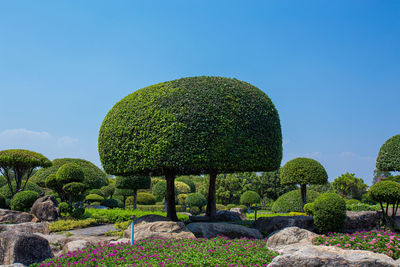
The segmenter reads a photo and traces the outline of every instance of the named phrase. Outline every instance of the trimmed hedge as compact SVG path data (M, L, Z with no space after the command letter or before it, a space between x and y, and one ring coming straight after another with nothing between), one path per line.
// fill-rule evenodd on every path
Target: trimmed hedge
M15 194L11 200L10 205L10 207L12 210L29 212L32 206L36 200L40 197L38 193L34 191L30 191L29 190L25 191L22 191Z
M194 207L194 206L199 208L200 209L205 205L207 204L207 200L206 199L202 194L198 193L191 193L190 195L189 193L185 201L186 205L190 207Z
M100 202L104 200L104 197L101 196L97 194L90 194L86 196L85 199L87 202L91 203L96 202Z
M285 185L286 184L325 184L328 180L328 176L325 169L318 161L308 158L296 158L289 161L282 167L280 171L281 183Z
M319 232L323 233L336 232L341 232L343 231L346 218L346 204L343 198L338 195L334 193L324 193L317 197L313 204L314 204L313 211L313 216L314 222Z
M247 191L243 193L240 198L240 203L247 206L251 206L253 204L259 204L261 200L261 199L258 193L254 191Z
M267 95L259 89L245 82L229 78L201 76L185 78L153 85L136 91L116 103L106 116L100 128L98 144L101 162L106 172L117 175L135 174L146 174L161 175L163 167L183 175L201 173L208 170L223 172L274 170L279 168L282 156L282 139L280 122L277 110Z
M79 165L84 173L84 179L83 183L85 184L88 189L101 188L101 187L109 184L108 178L106 174L102 170L92 163L86 160L81 159L67 158L57 159L53 160L53 166L46 168L41 168L32 176L31 181L36 183L43 187L45 186L45 181L47 177L51 174L55 174L61 166L67 163L75 163Z
M132 190L137 189L149 189L151 184L151 180L149 176L117 176L116 178L116 182L115 187L119 189L128 189Z
M302 202L300 189L296 190L294 190L284 194L277 199L274 203L272 207L272 211L276 213L300 212L302 212ZM319 195L319 193L311 190L307 190L307 203L309 203L314 202L314 201Z
M150 193L138 193L137 196L137 204L142 205L155 205L156 201L156 199L154 195Z
M377 169L383 171L400 171L400 134L392 137L385 142L381 147L377 157L376 164Z

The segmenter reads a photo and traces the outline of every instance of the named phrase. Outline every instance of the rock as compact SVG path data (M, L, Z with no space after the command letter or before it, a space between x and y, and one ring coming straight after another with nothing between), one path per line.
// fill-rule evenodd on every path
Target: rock
M374 253L369 251L357 250L345 250L337 247L329 246L320 246L296 244L297 245L289 245L277 251L282 254L274 258L269 267L303 266L312 267L320 267L325 266L340 267L344 266L349 267L359 267L363 266L378 267L393 267L398 266L394 260L387 255Z
M137 226L135 224L134 231L134 240L138 241L149 238L155 238L176 239L194 239L195 237L192 232L190 232L184 223L180 222L166 221L161 222L142 223ZM124 238L131 238L131 230L129 227L124 233Z
M199 222L195 223L191 223L186 226L196 237L201 238L213 238L217 236L225 236L231 238L242 238L242 237L258 239L262 239L263 235L257 230L246 227L239 225L227 223L206 223Z
M376 227L379 223L380 219L380 214L376 211L362 211L358 212L348 211L346 213L346 220L344 228L344 231L348 233L353 233L357 231L369 231Z
M171 221L170 219L164 216L152 214L148 215L145 215L138 218L134 221L135 226L136 226L142 223L146 223L162 221Z
M293 226L312 231L315 229L312 216L276 216L274 217L262 217L257 219L250 227L258 230L264 234L268 235L274 232L282 229L288 227L293 227Z
M14 231L8 231L0 233L0 247L3 252L4 253L0 253L3 257L0 256L0 260L2 260L2 264L23 263L21 264L28 265L35 263L40 262L44 260L53 257L51 249L47 240L37 235L33 234Z
M0 224L0 232L5 231L13 231L29 233L40 233L46 235L50 234L49 233L48 223L44 222L38 223L30 222L26 222L28 223L10 224Z
M56 199L52 196L45 196L36 200L33 205L30 212L32 214L40 221L55 221L57 220L59 216L58 211L58 203Z
M31 222L34 220L34 216L28 213L24 212L10 210L4 209L0 209L0 223L20 223Z
M241 208L231 208L230 210L231 212L235 212L239 214L239 216L241 219L242 220L246 220L247 216L246 218L246 215L245 211Z
M10 265L0 265L0 267L26 267L26 265L19 263L14 263Z
M129 243L132 241L128 238L123 238L119 239L115 241L111 241L110 244L114 244L125 243Z
M306 244L312 244L312 240L318 235L310 231L301 228L295 227L287 227L273 234L268 238L267 243L267 248L274 249L292 244L299 244L297 243Z
M63 253L67 253L69 251L81 250L86 248L92 245L88 240L74 240L67 243L66 243L63 249Z
M242 219L239 213L237 212L231 211L221 210L216 212L217 221L241 221Z

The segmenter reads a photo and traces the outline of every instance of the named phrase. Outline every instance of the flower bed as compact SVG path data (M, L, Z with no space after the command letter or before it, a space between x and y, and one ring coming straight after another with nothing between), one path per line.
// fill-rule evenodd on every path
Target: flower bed
M42 267L46 266L179 266L267 266L277 254L267 249L265 245L265 240L241 239L236 239L232 240L225 237L219 237L211 239L195 239L177 240L155 239L140 241L133 246L125 243L92 247L80 250L69 252L54 259L49 259L39 264L33 265Z
M357 232L353 234L344 234L334 233L326 235L319 236L314 240L314 244L317 245L335 246L339 247L343 249L366 250L378 253L386 254L396 260L400 258L400 234L393 233L381 231L372 231L368 232L362 231L364 232Z

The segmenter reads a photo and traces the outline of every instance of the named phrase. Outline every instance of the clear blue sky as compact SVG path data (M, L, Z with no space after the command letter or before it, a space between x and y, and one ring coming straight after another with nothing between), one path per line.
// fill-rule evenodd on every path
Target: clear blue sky
M38 151L51 159L63 157L80 157L91 161L100 166L97 150L98 131L104 116L117 101L135 90L156 83L187 76L210 75L232 77L249 82L266 92L275 104L280 114L284 141L284 157L282 163L299 156L311 157L321 162L327 170L331 181L342 173L351 171L370 184L375 166L375 160L380 147L389 137L400 133L400 1L337 0L333 1L193 1L0 1L0 149L23 148Z

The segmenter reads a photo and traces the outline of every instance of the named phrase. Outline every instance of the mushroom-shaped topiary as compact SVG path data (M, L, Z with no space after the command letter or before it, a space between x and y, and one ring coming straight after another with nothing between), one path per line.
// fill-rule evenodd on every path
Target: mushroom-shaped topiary
M289 161L282 167L280 172L281 182L284 185L295 184L299 184L301 187L301 194L303 206L303 208L306 203L307 184L325 184L328 180L328 176L324 167L317 161L312 159L306 158L296 158Z
M104 199L105 198L97 194L90 194L85 197L85 201L91 204L96 203L100 204Z
M376 166L378 170L383 171L400 171L400 135L395 135L389 139L381 146L376 162Z
M234 79L202 76L179 79L150 86L132 93L117 103L109 112L102 123L99 134L99 153L103 167L107 173L126 176L136 174L164 175L167 182L167 217L177 220L174 198L174 177L178 175L209 173L210 177L208 215L215 216L216 207L215 198L215 180L218 173L253 171L271 171L279 168L282 156L282 142L280 121L277 110L267 95L259 89L245 82Z
M133 196L133 210L135 210L137 205L137 190L140 189L149 189L151 184L151 180L149 176L131 176L127 177L123 176L117 176L116 179L116 185L115 185L118 191L118 193L123 195L124 199L124 204L127 196ZM124 193L129 193L131 189L133 194L127 195Z
M394 219L397 212L400 201L400 184L393 181L388 180L384 180L377 183L373 185L369 188L368 193L371 199L379 203L386 222L389 227L391 223L389 219L388 210L391 203L392 205L392 220ZM383 207L386 202L386 209Z
M12 196L21 190L25 190L28 181L31 176L34 169L40 167L48 167L52 165L51 161L49 160L41 154L32 151L20 149L11 149L7 150L0 151L0 172L6 179ZM14 189L11 185L14 180L17 186Z
M261 199L258 193L254 191L247 191L243 193L240 198L240 203L247 206L249 210L252 204L259 204L261 200Z

